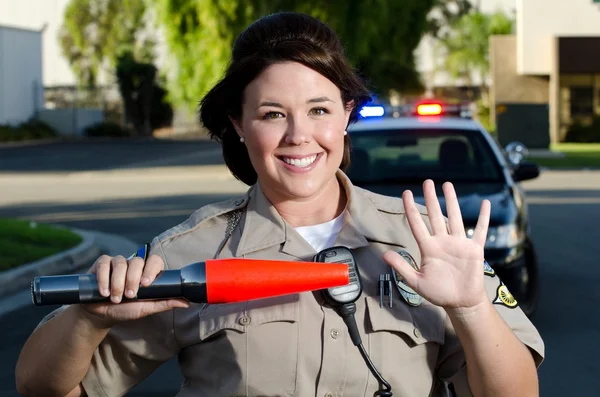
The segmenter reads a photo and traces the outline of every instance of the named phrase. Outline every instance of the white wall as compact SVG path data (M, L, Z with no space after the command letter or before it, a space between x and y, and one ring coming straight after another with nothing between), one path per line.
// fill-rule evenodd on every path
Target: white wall
M18 124L27 120L34 116L36 111L42 108L43 94L41 49L42 45L40 32L30 31L12 28L0 27L0 124Z
M11 26L35 30L40 30L44 27L42 52L43 56L43 77L44 85L71 85L75 83L75 79L66 60L62 55L58 42L58 32L62 23L64 10L69 0L0 0L0 25Z
M517 70L519 74L542 75L549 75L551 71L552 53L552 38L559 36L600 36L600 5L592 0L517 0Z

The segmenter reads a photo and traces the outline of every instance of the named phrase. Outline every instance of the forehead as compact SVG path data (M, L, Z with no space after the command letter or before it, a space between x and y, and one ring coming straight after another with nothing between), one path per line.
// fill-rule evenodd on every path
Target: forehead
M271 65L264 70L252 81L248 85L245 90L245 97L248 99L259 99L264 96L281 96L310 97L328 94L340 96L341 94L339 88L330 80L318 72L302 64L293 62L287 62L285 63L278 63Z

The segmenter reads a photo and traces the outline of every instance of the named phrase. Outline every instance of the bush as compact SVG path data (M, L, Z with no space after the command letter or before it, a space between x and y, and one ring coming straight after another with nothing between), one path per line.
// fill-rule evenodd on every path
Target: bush
M579 121L573 122L568 129L565 138L565 142L590 143L600 143L600 116L595 116L591 123L585 124Z
M4 125L0 125L0 142L18 141L51 138L58 137L59 135L52 127L38 120L31 120L16 126Z
M113 122L106 122L106 121L91 125L85 128L84 133L83 131L84 136L93 137L128 137L132 136L132 132L118 124Z

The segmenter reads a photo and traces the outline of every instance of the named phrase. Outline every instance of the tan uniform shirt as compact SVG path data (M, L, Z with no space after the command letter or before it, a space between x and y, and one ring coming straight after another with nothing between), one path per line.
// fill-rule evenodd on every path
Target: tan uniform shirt
M94 355L91 367L82 383L89 396L121 396L145 378L162 363L177 355L184 380L178 397L217 396L372 396L379 386L350 339L344 321L331 309L324 306L318 293L302 293L283 297L230 304L214 305L194 304L186 309L178 309L114 326ZM471 396L466 378L465 358L458 339L444 310L425 301L418 307L409 306L394 293L393 307L380 307L377 286L380 274L389 273L391 269L381 258L385 250L407 250L420 264L420 253L410 230L401 199L378 195L354 186L342 172L338 176L349 198L344 225L335 244L352 248L360 268L364 290L357 304L356 318L365 349L381 374L391 385L394 396L440 396L441 382L448 381L455 384L459 397ZM177 269L191 263L208 259L232 257L311 261L316 252L274 209L257 185L242 197L204 207L193 213L189 219L154 239L150 252L161 256L169 269ZM532 349L537 366L542 362L544 346L539 333L520 309L497 304L496 308L521 341ZM485 284L490 299L497 301L498 277L485 275ZM428 221L423 207L423 217Z

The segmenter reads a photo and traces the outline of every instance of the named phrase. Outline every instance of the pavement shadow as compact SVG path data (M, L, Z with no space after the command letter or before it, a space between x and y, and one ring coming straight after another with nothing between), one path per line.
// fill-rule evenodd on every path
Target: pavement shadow
M122 168L140 169L157 167L166 165L175 166L214 165L223 164L222 156L219 143L206 139L187 139L183 140L167 139L136 139L128 138L115 140L92 139L79 141L50 142L24 146L0 146L0 173L39 173L62 172L95 171L112 170Z

